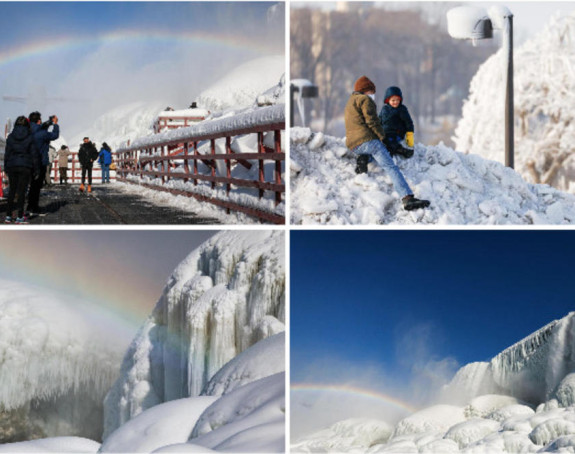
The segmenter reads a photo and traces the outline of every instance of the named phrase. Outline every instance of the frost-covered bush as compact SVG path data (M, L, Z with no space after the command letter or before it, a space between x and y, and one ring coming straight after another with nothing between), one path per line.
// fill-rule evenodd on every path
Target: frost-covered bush
M515 168L528 182L549 184L561 190L575 191L575 161L573 157L575 146L575 12L570 15L552 19L544 30L515 51L514 62L515 159ZM504 107L505 79L502 74L504 70L504 52L500 51L488 59L480 68L470 84L470 94L463 107L462 117L456 129L454 139L457 149L463 152L477 154L486 158L504 162Z

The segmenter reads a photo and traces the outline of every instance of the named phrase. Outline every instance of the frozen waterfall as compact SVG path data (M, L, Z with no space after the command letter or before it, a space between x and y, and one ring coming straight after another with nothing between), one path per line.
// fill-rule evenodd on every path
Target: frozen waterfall
M173 272L152 314L139 331L124 359L120 378L107 395L105 403L105 437L121 425L146 409L163 402L199 395L212 376L237 355L260 340L283 331L285 327L284 235L281 231L220 232L190 254Z

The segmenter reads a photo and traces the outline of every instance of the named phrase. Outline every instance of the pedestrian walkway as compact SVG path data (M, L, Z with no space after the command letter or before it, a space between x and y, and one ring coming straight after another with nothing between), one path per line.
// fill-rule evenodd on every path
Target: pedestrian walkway
M78 185L54 185L43 188L40 203L43 214L30 219L30 224L45 225L69 224L84 225L130 224L135 225L154 224L165 225L188 224L219 224L218 219L200 217L191 212L167 206L157 206L140 196L126 193L111 185L93 185L91 194L81 193ZM1 200L0 205L0 212L4 218L6 210L6 200Z

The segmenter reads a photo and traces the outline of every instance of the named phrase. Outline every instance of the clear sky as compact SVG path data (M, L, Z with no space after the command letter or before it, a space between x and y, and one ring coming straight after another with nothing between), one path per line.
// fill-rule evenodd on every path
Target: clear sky
M21 104L0 99L0 119L3 125L6 118L41 110L45 116L55 113L59 116L63 137L78 134L98 116L118 106L138 101L153 101L184 108L200 93L232 69L247 61L264 56L283 54L285 50L285 13L282 6L274 2L93 2L82 1L66 2L18 2L0 2L0 96L24 97L32 101Z
M0 252L0 279L13 280L107 308L116 316L121 317L136 330L147 317L160 297L164 286L175 267L190 253L216 232L212 230L172 231L157 230L153 231L136 230L132 231L98 230L45 230L23 231L1 231Z
M294 231L291 235L291 374L293 382L334 382L350 378L342 363L359 369L366 364L375 365L394 381L403 382L414 373L414 367L425 366L429 361L453 371L457 365L487 360L533 331L575 309L575 281L573 277L573 261L575 257L575 231L334 231ZM338 366L337 370L314 367L331 361Z

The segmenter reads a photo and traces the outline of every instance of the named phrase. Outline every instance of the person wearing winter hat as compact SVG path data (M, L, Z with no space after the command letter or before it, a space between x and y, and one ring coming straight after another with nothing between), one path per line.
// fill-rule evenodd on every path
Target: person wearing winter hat
M414 135L414 124L407 108L403 103L403 95L401 89L395 86L387 87L384 98L384 104L380 112L379 117L386 136L384 143L392 155L397 154L406 158L413 157Z
M409 210L428 207L430 203L426 200L420 200L414 197L413 193L401 172L394 162L383 142L385 138L385 133L377 114L375 99L376 86L367 76L362 76L355 81L354 90L349 99L345 108L344 115L346 131L346 146L358 156L356 173L366 173L370 155L390 175L394 187L401 197L404 209Z
M13 131L7 136L4 160L4 169L8 175L10 188L7 204L7 210L5 223L28 224L28 220L24 213L24 205L27 191L32 174L38 174L41 164L41 157L36 148L36 144L30 128L29 120L25 116L21 116L16 119ZM17 219L13 219L14 204L16 201Z

